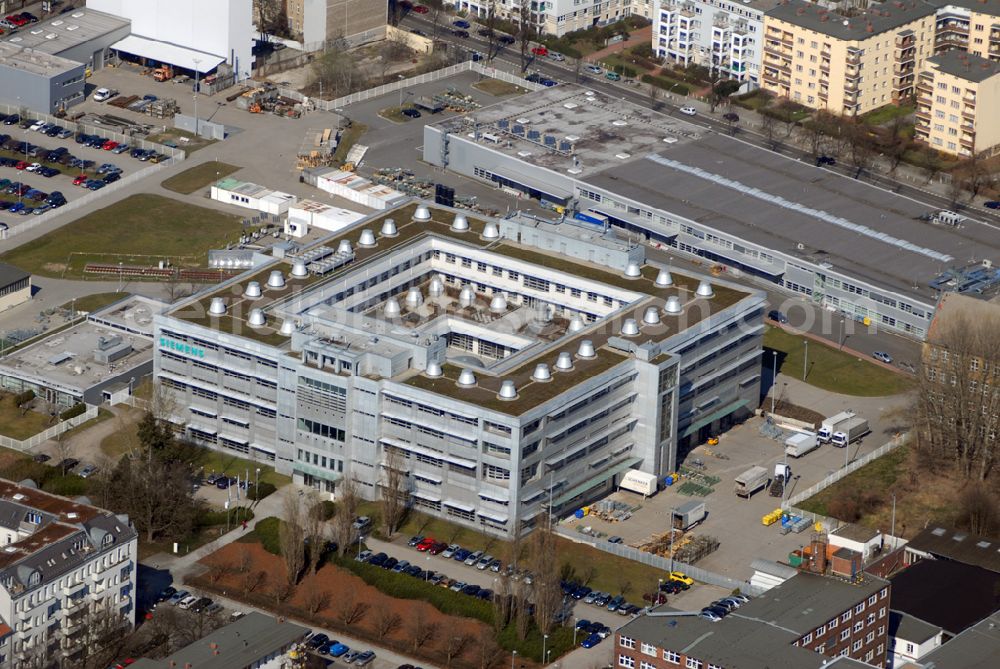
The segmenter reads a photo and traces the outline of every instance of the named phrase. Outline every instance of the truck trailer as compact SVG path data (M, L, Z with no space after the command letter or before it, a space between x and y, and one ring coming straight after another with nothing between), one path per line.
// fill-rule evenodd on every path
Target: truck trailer
M838 430L834 432L831 438L831 445L842 448L860 439L871 432L867 419L860 417L856 417L839 426Z
M799 457L818 448L819 444L816 433L809 432L805 433L797 433L785 440L785 453L790 456L795 457Z
M705 502L690 501L672 510L671 515L671 524L674 529L685 531L701 522L707 515L707 508Z
M856 413L852 411L845 411L823 420L820 428L817 433L817 438L821 444L829 443L835 431L841 430L843 425L856 417Z
M739 475L735 480L735 491L738 496L749 498L756 491L763 488L767 485L769 479L767 469L761 466L754 466Z

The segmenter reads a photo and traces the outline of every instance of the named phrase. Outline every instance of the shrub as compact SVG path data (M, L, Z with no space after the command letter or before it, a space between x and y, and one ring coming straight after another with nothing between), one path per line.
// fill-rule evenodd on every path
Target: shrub
M78 403L59 414L59 418L64 421L82 414L88 409L84 403Z
M265 498L276 491L276 487L272 484L268 482L261 482L256 486L248 491L248 498L255 501L258 501Z
M543 641L543 635L533 622L524 640L520 640L516 632L516 625L512 624L508 625L498 636L498 643L507 650L516 650L519 656L527 657L538 662L542 661ZM545 644L546 650L551 650L551 658L556 658L567 652L573 650L573 630L569 627L557 627L550 632L549 637ZM578 636L578 640L582 640L583 636Z
M206 508L199 512L196 518L196 525L202 528L223 525L229 522L235 523L237 516L236 509L233 508L228 511L224 510L214 510ZM239 512L238 516L241 522L243 519L249 520L254 517L252 510L246 507L239 507Z
M327 521L334 517L335 509L335 505L333 501L329 500L323 500L320 504L321 509L320 514L321 520Z
M681 83L662 77L646 74L641 77L642 81L668 91L672 93L676 93L680 95L686 95L690 92L690 88L685 84Z
M0 477L8 479L17 482L27 479L33 480L39 487L43 487L48 480L54 477L59 473L55 468L27 459L20 459L11 463L0 471Z
M34 391L29 389L25 391L14 396L14 402L16 406L21 406L33 400L36 396Z
M88 480L73 474L52 476L41 486L44 491L54 494L70 497L74 497L87 494L89 490Z
M263 548L274 555L281 555L279 534L280 520L276 517L268 517L258 521L253 531L240 539L240 541L249 542L259 541Z

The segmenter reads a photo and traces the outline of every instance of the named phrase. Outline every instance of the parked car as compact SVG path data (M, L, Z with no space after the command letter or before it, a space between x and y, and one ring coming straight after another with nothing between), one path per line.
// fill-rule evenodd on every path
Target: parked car
M788 320L787 316L782 312L778 310L770 310L767 315L768 319L781 324L787 324Z
M397 573L401 573L405 570L410 566L410 562L407 560L397 560L395 564L391 567L386 567ZM391 560L395 558L390 558Z
M893 358L888 353L880 351L875 351L871 354L873 358L887 364L892 364Z
M357 656L353 663L357 666L364 666L370 663L375 659L376 655L373 651L367 650Z
M454 581L449 587L449 589L455 592L459 592L463 590L467 585L467 583L463 581Z
M625 604L624 597L619 595L615 597L609 602L607 606L607 610L613 612L617 610L621 606Z
M589 634L581 643L581 647L588 649L592 648L599 644L603 638L596 634Z
M453 36L464 39L470 38L470 33L466 30L455 29L451 31Z
M468 566L474 566L483 555L483 551L476 551L470 554L464 561L464 564Z
M549 52L545 46L537 46L530 49L533 55L541 57L548 56Z
M416 545L416 550L420 552L425 552L429 550L437 541L431 537L427 537Z
M104 102L112 97L112 91L107 88L102 87L95 90L93 96L93 100L97 102Z
M492 555L487 554L481 557L477 562L475 566L478 570L483 571L487 569L494 559Z
M694 107L688 106L684 106L679 109L679 112L685 115L692 116L697 115L697 111Z
M350 650L349 646L338 642L338 643L333 644L328 653L330 657L338 658L351 651Z
M415 547L423 541L425 537L423 536L413 536L408 540L407 545L410 547Z
M441 556L445 558L453 558L454 554L462 548L456 544L450 544L441 552Z
M551 51L548 53L548 57L553 60L560 62L565 61L565 56L558 52Z
M589 73L594 74L598 74L598 75L603 73L603 69L596 65L592 64L588 64L584 66L584 70Z
M87 478L96 473L100 469L95 465L86 465L77 473L83 478Z
M213 603L213 600L207 597L201 597L189 608L194 612L199 613L205 611L205 609Z
M1000 201L986 201L985 203L984 201L984 206L991 209L1000 209Z
M821 155L816 158L816 166L824 166L826 165L831 166L836 166L836 160L833 156Z
M177 606L181 609L190 610L193 605L201 599L196 595L189 595L178 602Z
M308 648L316 649L330 641L329 636L323 633L319 633L314 635L307 640L305 644Z
M693 579L692 579L682 572L678 571L673 571L668 574L668 580L678 582L688 586L694 585Z
M384 563L380 565L383 569L392 570L400 562L397 558L391 556L386 559Z
M183 600L190 596L189 591L185 590L180 590L171 595L167 601L168 604L176 606Z
M467 549L460 548L452 554L453 559L457 561L464 562L472 553Z
M49 455L43 453L39 453L32 457L33 462L44 463L51 459Z
M455 27L463 29L469 29L471 26L470 22L463 19L458 19L452 22Z
M353 521L352 527L356 530L363 531L368 529L372 524L372 522L370 518L366 516L360 516Z
M79 460L74 458L65 458L58 463L56 467L65 473L71 470L81 463ZM13 211L13 208L10 210Z
M697 615L704 619L708 620L712 622L717 622L721 621L722 617L713 612L709 609L704 609Z
M358 555L355 559L359 562L366 562L372 557L373 553L369 550L365 550Z

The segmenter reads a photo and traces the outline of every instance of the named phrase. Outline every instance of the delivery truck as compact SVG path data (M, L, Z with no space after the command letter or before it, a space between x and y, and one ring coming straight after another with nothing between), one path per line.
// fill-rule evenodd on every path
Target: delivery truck
M769 479L767 469L761 466L754 466L739 475L735 480L735 491L738 496L749 498L756 491L763 488L767 485Z
M671 514L672 520L672 528L679 530L686 531L701 522L707 515L706 502L690 501L672 510Z
M860 439L871 432L868 422L865 418L859 417L854 417L849 421L839 426L837 431L834 432L831 438L831 444L836 447L842 448Z
M807 432L805 433L797 433L785 440L785 453L790 456L797 458L818 448L819 444L816 433Z
M852 419L856 418L856 413L852 411L845 411L823 420L820 428L817 433L818 440L822 445L830 442L834 433L842 429L842 426Z

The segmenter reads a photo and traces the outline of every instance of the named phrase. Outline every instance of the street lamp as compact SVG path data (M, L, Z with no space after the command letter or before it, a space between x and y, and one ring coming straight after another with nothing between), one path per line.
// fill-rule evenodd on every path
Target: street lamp
M772 376L771 399L771 414L774 414L775 410L776 377L776 366L777 350L772 351Z
M803 371L802 380L806 381L807 372L808 366L808 339L803 339L804 347L804 352Z
M544 633L543 638L543 662L547 657L547 653L546 649L547 645L547 640L549 637L549 635Z
M195 137L199 136L198 104L199 71L199 65L202 60L195 58L193 61L195 65L195 75L194 98L195 131Z
M516 658L518 654L518 652L516 649L512 651L511 662L511 669L514 669L515 665Z
M843 350L844 338L843 336L844 332L844 323L845 319L841 318L839 322L839 332L838 336L839 350Z
M573 630L573 645L575 649L577 642L577 619L575 615L573 618L574 627Z

